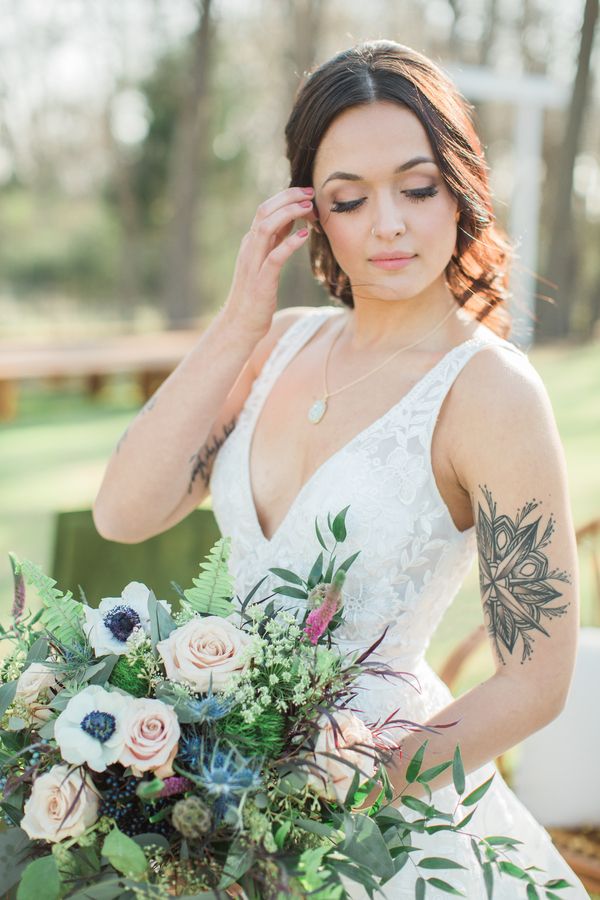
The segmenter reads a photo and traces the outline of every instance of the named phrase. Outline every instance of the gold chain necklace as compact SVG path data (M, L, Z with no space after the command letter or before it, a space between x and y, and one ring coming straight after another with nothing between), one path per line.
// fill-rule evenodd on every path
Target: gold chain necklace
M308 419L312 424L317 424L323 419L328 407L328 399L363 380L376 372L402 352L410 349L423 341L439 329L444 322L457 311L453 305L445 317L429 332L421 338L413 343L401 348L395 352L382 363L375 368L346 385L332 392L328 392L327 381L327 371L329 359L334 345L345 329L345 324L335 337L330 346L326 357L324 369L324 386L323 397L313 402L308 411Z

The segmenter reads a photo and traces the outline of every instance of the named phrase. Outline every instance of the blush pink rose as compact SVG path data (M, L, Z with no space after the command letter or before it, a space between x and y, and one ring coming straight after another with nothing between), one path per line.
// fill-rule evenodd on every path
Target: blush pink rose
M118 761L124 767L131 766L133 774L140 778L144 772L151 770L160 778L173 775L172 763L177 752L180 733L180 727L174 708L159 700L139 698L132 701L123 723L124 733L124 746Z
M307 783L320 795L342 804L355 774L355 769L345 762L356 765L364 775L360 776L360 784L373 776L377 768L377 763L370 748L376 747L372 732L355 714L347 709L332 710L332 714L339 727L337 748L333 727L328 717L322 714L318 722L320 729L314 749L314 761L323 771L311 767ZM324 752L334 754L336 759L323 755Z
M163 660L168 678L174 681L187 683L198 692L208 692L211 675L213 691L224 690L233 674L243 671L247 668L249 661L244 662L239 658L251 640L250 636L238 628L230 621L219 616L195 617L183 626L174 630L167 639L157 644L157 649Z

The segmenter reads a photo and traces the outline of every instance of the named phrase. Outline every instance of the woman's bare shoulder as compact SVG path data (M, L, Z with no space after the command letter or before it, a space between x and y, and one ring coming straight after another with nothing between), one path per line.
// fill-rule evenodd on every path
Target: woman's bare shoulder
M320 307L308 306L296 306L277 310L274 315L269 332L258 342L253 353L252 363L255 376L259 375L265 363L275 346L287 330L299 320L317 314L322 313L326 310L335 310L335 307L327 306Z
M531 443L541 434L556 433L556 423L550 399L543 380L525 353L515 351L515 346L508 341L493 335L482 340L485 346L473 354L456 379L456 390L452 390L452 430L456 443L456 450L463 458L456 460L456 468L467 470L473 461L472 456L480 452L482 436L485 432L487 443L494 444L498 453L509 453L512 447L518 456L524 444Z

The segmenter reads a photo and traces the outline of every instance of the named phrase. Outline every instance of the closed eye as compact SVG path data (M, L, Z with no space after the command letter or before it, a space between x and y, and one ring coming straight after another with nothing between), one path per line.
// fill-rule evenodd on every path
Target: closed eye
M437 195L439 189L435 186L429 186L424 188L405 191L401 192L406 195L410 202L420 202L429 198ZM335 202L331 208L331 212L350 212L361 206L366 198L362 198L356 200L344 202Z

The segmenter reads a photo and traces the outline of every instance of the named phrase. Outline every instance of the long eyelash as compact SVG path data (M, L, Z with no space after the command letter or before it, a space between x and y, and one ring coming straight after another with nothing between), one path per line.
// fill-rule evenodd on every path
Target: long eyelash
M423 201L438 194L438 188L434 186L428 186L428 187L404 192L411 203ZM331 209L332 212L352 212L363 204L364 198L346 202L335 202Z

